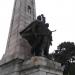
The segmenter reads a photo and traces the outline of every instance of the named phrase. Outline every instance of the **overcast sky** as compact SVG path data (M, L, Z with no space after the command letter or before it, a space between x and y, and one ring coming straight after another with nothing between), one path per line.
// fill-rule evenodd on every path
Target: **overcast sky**
M53 52L61 42L68 41L75 42L75 33L74 35L75 31L75 0L36 0L36 11L37 15L42 14L44 14L47 20L47 21L50 25L50 27L48 27L52 30L55 30L56 28L57 31L53 33L53 45L50 49L50 52ZM5 51L7 39L8 38L9 28L12 16L13 7L14 3L14 0L1 0L0 3L0 58L1 58Z

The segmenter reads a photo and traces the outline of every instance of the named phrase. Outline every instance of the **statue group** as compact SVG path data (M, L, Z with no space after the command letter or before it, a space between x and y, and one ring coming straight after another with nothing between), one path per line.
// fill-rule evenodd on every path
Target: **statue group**
M52 32L54 32L48 29L49 25L50 24L46 23L44 15L42 14L43 15L39 15L37 18L37 20L33 21L30 25L21 32L20 31L21 36L27 40L31 46L32 47L31 50L32 55L39 56L43 56L48 57L49 53L49 48L51 44L52 46Z

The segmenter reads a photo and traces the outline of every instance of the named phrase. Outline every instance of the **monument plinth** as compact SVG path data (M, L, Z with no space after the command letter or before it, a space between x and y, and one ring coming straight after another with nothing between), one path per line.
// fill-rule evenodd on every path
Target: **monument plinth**
M25 60L19 59L15 59L5 64L0 65L0 74L3 75L62 75L62 73L61 64L48 59L43 57L37 56L39 57L36 56L34 57L32 57Z

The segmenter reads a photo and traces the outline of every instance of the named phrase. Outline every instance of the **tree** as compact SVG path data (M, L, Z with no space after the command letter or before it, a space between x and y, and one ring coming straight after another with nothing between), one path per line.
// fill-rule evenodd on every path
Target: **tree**
M64 42L58 45L60 46L57 46L57 50L55 50L55 52L53 54L54 60L62 64L62 67L64 65L65 66L64 69L64 75L68 75L70 69L70 65L73 61L74 59L73 58L75 55L75 44L72 42Z
M56 61L61 63L62 64L63 64L68 61L71 62L72 62L73 56L75 56L75 44L72 42L64 42L58 45L60 46L57 46L57 51L56 49L54 55L53 53L54 58Z

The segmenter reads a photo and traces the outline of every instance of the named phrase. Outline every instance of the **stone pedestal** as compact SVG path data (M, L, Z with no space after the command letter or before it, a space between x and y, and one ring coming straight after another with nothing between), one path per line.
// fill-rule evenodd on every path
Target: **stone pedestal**
M5 63L4 64L0 63L0 75L63 75L62 70L60 63L58 63L43 57L39 57L35 56L36 57L32 57L24 60L20 59L15 59L9 62Z

